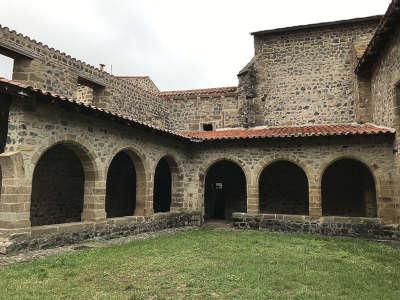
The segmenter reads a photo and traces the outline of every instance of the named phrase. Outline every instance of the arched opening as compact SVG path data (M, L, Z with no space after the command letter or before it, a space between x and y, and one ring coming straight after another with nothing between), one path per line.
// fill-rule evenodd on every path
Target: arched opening
M166 212L170 211L171 204L172 190L172 178L171 169L168 162L167 157L163 157L158 163L156 168L154 177L153 202L153 208L155 213Z
M79 157L70 145L58 144L47 150L41 157L35 167L33 175L30 216L32 226L36 226L74 222L80 221L84 203L85 175L83 166Z
M247 207L246 200L247 202L246 189L246 179L243 170L236 164L230 161L224 160L215 163L208 169L205 180L205 219L230 219L233 212L246 212Z
M373 176L368 168L362 163L356 160L350 159L341 159L331 164L325 171L322 177L322 181L321 185L322 191L322 213L326 216L339 216L362 217L376 217L377 211L375 184Z
M107 218L121 217L126 216L134 215L136 206L137 180L137 176L135 166L130 156L124 150L115 155L108 169L106 187L106 212Z
M308 189L308 182L306 174L300 167L293 163L288 161L276 161L265 167L260 176L259 181L259 204L260 212L264 213L281 214L289 214L308 215L309 200Z

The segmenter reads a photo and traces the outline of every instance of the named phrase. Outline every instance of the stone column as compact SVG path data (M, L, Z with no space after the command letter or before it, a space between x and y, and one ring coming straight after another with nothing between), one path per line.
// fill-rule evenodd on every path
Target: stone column
M105 203L106 193L106 180L100 181L85 181L84 198L84 206L82 214L82 221L87 222L97 222L102 221L106 219Z
M309 215L312 217L321 217L322 215L322 209L321 188L318 184L318 186L310 184L309 187Z
M259 212L259 190L257 184L254 184L250 182L251 183L247 183L247 213L252 214L258 214Z
M18 152L0 154L0 169L1 175L0 179L1 186L0 203L0 235L7 236L14 234L29 234L31 225L30 220L30 211L31 189L25 178L22 153Z
M152 176L152 178L148 181L150 182L145 182L141 183L144 185L143 192L144 190L144 195L140 196L141 195L136 194L137 200L139 196L143 199L141 202L137 202L136 208L135 211L135 215L141 216L146 215L146 216L150 216L154 214L153 202L154 184L154 176Z
M394 187L392 182L388 180L380 179L376 181L376 189L377 211L377 216L382 219L386 223L392 224L399 222L399 217L400 211L396 203Z

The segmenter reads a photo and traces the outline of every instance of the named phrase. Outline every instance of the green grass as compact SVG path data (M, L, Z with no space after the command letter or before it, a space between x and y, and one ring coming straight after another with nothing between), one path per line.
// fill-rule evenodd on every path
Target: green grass
M196 230L173 235L164 235L146 240L138 240L126 245L82 251L52 257L27 263L14 264L0 270L0 299L52 299L56 298L79 299L179 299L183 298L208 299L276 299L313 299L317 298L338 299L400 299L400 250L387 245L356 239L322 237L303 235L287 235L250 231L227 231Z

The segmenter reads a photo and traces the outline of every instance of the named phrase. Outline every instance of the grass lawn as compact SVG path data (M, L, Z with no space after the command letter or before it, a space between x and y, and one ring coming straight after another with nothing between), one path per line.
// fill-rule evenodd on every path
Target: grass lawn
M56 298L89 299L176 299L184 298L207 299L266 299L270 298L285 299L291 298L300 299L320 298L339 299L400 299L400 249L385 245L358 239L321 237L305 235L286 235L252 231L234 231L195 230L172 235L163 235L147 240L140 240L124 245L75 252L26 263L16 264L0 269L0 299L52 299Z

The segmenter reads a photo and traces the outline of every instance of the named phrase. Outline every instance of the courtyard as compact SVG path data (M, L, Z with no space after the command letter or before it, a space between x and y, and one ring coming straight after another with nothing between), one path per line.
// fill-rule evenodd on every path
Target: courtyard
M317 298L340 299L400 299L400 249L397 243L386 244L362 239L283 234L255 231L238 231L227 229L192 229L169 234L163 233L151 238L134 240L125 244L90 248L84 247L29 262L14 263L0 269L0 277L1 299L52 299L56 295L61 299L234 299L304 299Z

